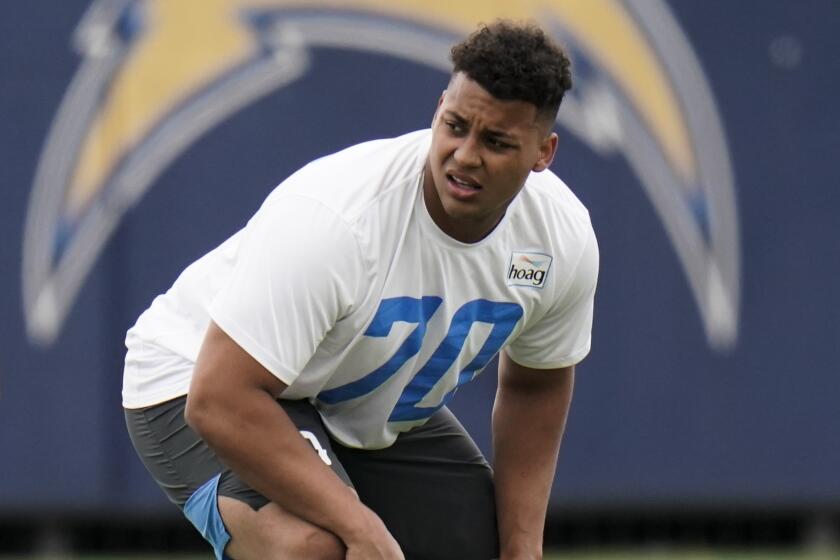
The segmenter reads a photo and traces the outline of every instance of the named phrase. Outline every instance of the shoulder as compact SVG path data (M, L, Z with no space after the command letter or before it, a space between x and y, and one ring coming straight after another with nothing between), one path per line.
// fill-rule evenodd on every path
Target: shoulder
M533 172L528 177L523 193L545 211L562 215L569 219L589 223L589 212L585 206L566 183L549 169L539 173Z
M422 172L430 141L429 130L423 130L388 139L374 140L355 145L315 160L302 168L284 181L272 192L266 202L270 204L276 199L292 196L304 196L315 200L351 221L370 205L388 197L390 193L402 190L410 182L417 179Z
M531 173L520 195L516 211L520 222L528 223L543 230L552 243L579 245L586 245L595 237L589 211L564 181L548 169L539 173Z
M521 193L515 211L515 222L518 233L524 233L531 239L539 239L539 247L553 259L552 273L556 288L554 299L574 298L575 286L587 291L597 280L600 256L597 241L589 212L585 206L566 184L550 170L539 173L532 173Z

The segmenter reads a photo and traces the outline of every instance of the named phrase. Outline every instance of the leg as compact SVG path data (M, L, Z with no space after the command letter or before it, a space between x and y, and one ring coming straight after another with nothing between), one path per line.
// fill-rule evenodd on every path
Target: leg
M276 504L269 503L257 510L236 499L220 495L218 502L220 513L231 536L231 540L225 549L225 556L237 560L288 559L343 560L345 556L345 548L342 542L334 535L285 511Z
M332 534L285 511L250 488L220 462L213 451L187 426L183 416L186 398L182 397L146 409L126 410L126 421L132 441L144 464L172 502L178 506L214 548L217 559L232 558L236 560L277 559L343 559L345 549L340 540ZM349 484L349 479L337 457L333 453L317 412L307 403L299 401L279 401L313 447L343 480Z
M461 425L448 409L442 408L424 425L402 434L391 447L382 450L366 451L345 448L333 442L333 448L352 479L362 501L377 513L397 540L409 560L491 560L499 556L492 471L477 447Z

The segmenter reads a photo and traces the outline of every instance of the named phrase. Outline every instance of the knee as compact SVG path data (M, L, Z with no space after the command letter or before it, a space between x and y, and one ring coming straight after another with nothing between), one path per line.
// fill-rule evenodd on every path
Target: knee
M340 539L333 534L318 527L310 526L303 530L299 531L288 545L290 557L294 558L320 560L344 560L346 550L344 545Z

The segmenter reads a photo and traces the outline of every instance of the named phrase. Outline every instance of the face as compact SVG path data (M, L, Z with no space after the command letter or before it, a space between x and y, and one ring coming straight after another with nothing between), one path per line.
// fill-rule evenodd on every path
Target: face
M500 221L507 207L519 192L531 171L542 171L550 165L557 147L557 135L551 131L552 123L539 116L535 105L522 101L498 100L462 72L454 76L439 102L432 126L432 143L426 167L424 194L426 205L432 218L443 231L462 242L475 242L487 235Z

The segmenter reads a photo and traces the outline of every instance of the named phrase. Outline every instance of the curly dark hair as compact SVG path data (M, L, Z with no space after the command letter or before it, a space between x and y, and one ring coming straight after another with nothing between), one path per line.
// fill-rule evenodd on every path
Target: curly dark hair
M569 59L562 49L556 44L534 23L517 23L506 20L498 20L488 25L483 25L466 39L451 49L451 58L454 65L453 74L463 72L495 97L504 100L521 100L535 105L540 115L555 118L565 92L572 87Z

